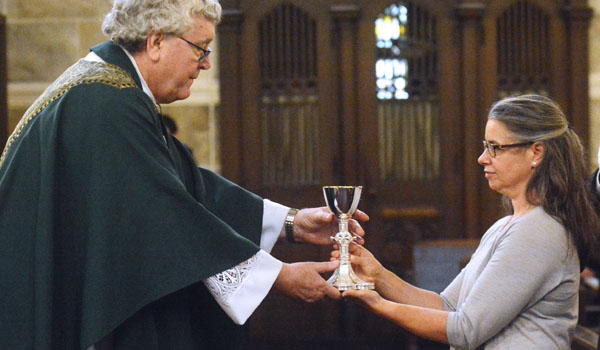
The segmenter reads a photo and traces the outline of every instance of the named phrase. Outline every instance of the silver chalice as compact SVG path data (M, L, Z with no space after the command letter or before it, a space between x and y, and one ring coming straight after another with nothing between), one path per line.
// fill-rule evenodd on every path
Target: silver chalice
M323 186L323 192L327 206L338 219L339 225L339 231L332 239L339 245L340 257L340 265L329 279L328 282L341 291L353 289L374 289L374 284L369 282L362 281L354 272L351 266L350 261L349 246L357 237L351 234L348 228L348 223L358 206L362 190L362 186Z

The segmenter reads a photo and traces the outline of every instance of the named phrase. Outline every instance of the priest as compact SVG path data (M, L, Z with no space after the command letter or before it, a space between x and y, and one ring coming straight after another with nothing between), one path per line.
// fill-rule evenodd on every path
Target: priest
M337 227L333 215L323 208L296 210L259 197L214 173L197 167L183 145L168 133L160 117L161 105L188 98L191 85L201 72L211 68L210 47L222 9L216 0L117 0L102 24L109 41L92 48L89 54L65 71L29 108L10 137L0 159L0 349L78 349L111 350L134 349L154 350L227 349L239 347L241 327L272 288L309 303L327 296L337 300L341 295L319 275L337 268L337 262L285 264L268 254L278 239L328 245ZM362 228L354 221L353 232L364 235ZM356 219L367 220L366 214L359 212Z

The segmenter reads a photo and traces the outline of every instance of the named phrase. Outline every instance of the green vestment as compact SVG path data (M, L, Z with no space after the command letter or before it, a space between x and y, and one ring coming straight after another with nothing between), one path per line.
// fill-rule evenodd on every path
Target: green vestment
M108 63L80 61L66 71L28 110L8 142L0 164L0 349L15 350L86 349L109 335L114 349L173 350L233 348L238 338L233 333L241 330L225 315L201 281L239 264L258 252L262 227L263 200L214 173L196 167L191 156L178 141L166 133L155 105L143 91L134 67L122 49L110 42L92 49Z

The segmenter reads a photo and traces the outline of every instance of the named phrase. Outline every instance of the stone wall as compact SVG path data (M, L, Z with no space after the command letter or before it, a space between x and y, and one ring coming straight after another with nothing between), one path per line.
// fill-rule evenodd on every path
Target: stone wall
M11 132L26 109L43 91L47 86L67 68L88 53L90 47L107 40L101 32L101 24L104 16L111 8L112 0L0 0L0 11L7 16L9 128ZM211 56L212 69L201 73L199 78L193 85L191 97L186 100L163 106L163 112L168 113L176 120L180 130L179 138L192 149L198 164L219 172L218 146L216 123L219 99L216 62L217 56L215 51ZM215 49L218 44L214 43L211 47Z

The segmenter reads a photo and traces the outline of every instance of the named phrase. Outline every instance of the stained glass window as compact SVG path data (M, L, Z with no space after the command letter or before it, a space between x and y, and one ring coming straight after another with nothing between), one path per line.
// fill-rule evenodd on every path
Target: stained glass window
M379 54L376 64L377 92L377 96L379 100L402 99L408 99L409 95L406 90L407 82L408 62L406 58L402 58L402 42L406 42L407 34L408 10L406 6L393 4L386 9L375 21L375 27L376 43Z
M440 113L438 87L439 76L437 38L437 19L427 9L411 1L406 0L393 3L375 18L376 54L375 70L378 105L379 162L381 178L387 182L404 181L420 181L437 179L440 174L439 117Z

